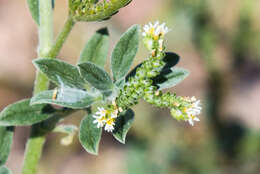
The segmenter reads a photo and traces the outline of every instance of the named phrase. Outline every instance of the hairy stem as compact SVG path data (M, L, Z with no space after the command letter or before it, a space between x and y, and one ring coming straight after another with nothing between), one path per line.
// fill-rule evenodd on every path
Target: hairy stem
M39 29L39 40L38 57L45 57L48 53L50 50L53 43L53 16L51 0L39 0L39 15L40 23L38 31ZM24 160L24 164L22 172L22 174L35 174L36 172L38 162L39 162L45 140L46 139L44 134L40 134L37 130L37 126L32 126L31 133L30 137L27 143L26 148ZM34 94L36 94L40 92L48 89L49 83L47 77L43 74L39 72L37 72L36 78L34 86Z
M58 36L58 37L54 45L51 49L49 53L47 55L48 58L53 58L57 57L57 56L61 49L65 41L70 33L70 32L75 24L75 23L71 17L68 17L62 30Z
M65 24L54 45L53 44L53 16L51 0L39 0L39 15L40 19L39 34L39 40L38 57L41 58L47 57L50 58L54 58L57 56L75 23L70 16L67 20ZM31 133L30 137L27 143L26 148L24 160L24 164L22 174L36 174L37 165L39 162L44 144L46 139L47 132L41 132L41 124L37 124L32 126ZM49 82L46 76L40 72L37 72L36 78L34 86L34 95L38 93L48 89Z

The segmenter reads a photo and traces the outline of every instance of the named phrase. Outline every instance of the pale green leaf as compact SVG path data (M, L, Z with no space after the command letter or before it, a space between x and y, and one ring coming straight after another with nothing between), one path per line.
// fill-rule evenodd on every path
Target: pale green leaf
M108 36L108 32L107 28L102 28L95 33L87 43L82 51L80 56L79 63L88 62L86 61L91 62L101 67L105 67L103 66L105 65L108 52L109 44Z
M12 174L12 173L7 167L3 166L1 166L0 169L0 174Z
M22 126L31 125L42 121L47 119L52 116L52 113L56 112L55 111L55 110L46 105L42 104L43 105L35 105L31 106L30 103L30 99L26 99L10 105L5 108L0 114L0 125L3 126Z
M37 104L55 104L64 107L66 107L74 109L80 109L89 107L92 104L96 101L97 101L97 97L94 97L93 94L91 94L86 91L74 88L63 87L55 90L51 90L40 92L42 93L37 94L31 98L31 103L32 105Z
M115 81L120 80L126 75L129 70L134 58L136 55L138 49L139 43L139 36L140 28L138 25L134 25L123 34L113 50L111 60L111 64L113 75L113 77Z
M39 20L39 0L27 0L27 3L32 17L38 25L40 25Z
M43 73L52 81L58 85L62 85L72 87L78 88L82 88L82 90L85 86L85 83L83 78L81 77L77 68L77 67L74 66L63 61L57 59L45 58L39 58L34 61L33 62L37 69Z
M6 162L9 155L12 143L13 138L13 134L14 128L12 127L8 127L0 126L0 166L4 165Z
M81 122L80 126L79 137L80 142L87 152L88 152L92 154L97 155L98 153L99 144L101 137L102 132L102 128L97 128L97 125L92 122L95 120L92 115L86 115Z
M107 72L96 65L92 63L88 62L85 62L78 65L79 67L80 73L85 80L90 84L97 89L102 90L110 90L113 88L113 84L111 79L108 73Z

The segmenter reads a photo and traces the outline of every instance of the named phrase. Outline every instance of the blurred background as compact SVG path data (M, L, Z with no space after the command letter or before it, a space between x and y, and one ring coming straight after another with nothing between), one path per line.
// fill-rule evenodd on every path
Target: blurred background
M171 91L183 96L195 96L202 101L203 112L200 116L201 121L193 127L173 119L168 109L160 110L142 101L134 108L136 115L135 122L128 135L126 145L119 144L109 133L103 135L98 156L89 155L81 146L75 137L73 144L67 147L60 145L60 139L65 135L57 134L49 135L39 167L39 174L147 174L242 174L246 173L255 174L260 174L260 47L260 0L133 0L133 2L108 21L96 23L77 23L58 57L70 63L75 64L85 43L97 29L106 25L109 29L111 50L124 31L132 25L137 23L142 25L150 21L160 20L162 22L166 22L171 30L166 39L167 50L176 52L182 57L178 66L188 69L192 74ZM36 57L37 43L37 28L31 17L25 0L0 0L0 109L15 101L31 96L35 74L35 70L31 62ZM17 127L15 133L15 139L7 165L15 174L21 171L23 156L26 140L29 135L29 127ZM67 13L67 2L63 0L57 0L54 14L55 34L59 32L65 21ZM84 114L79 112L70 117L65 122L77 125ZM145 59L148 53L142 46L134 63L136 65Z

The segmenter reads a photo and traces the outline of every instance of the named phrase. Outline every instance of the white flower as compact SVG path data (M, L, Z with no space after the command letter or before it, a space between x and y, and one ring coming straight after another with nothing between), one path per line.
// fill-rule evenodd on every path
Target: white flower
M99 115L105 117L105 116L107 112L103 107L98 107L98 112L97 112L94 114Z
M197 122L201 120L197 117L196 116L200 114L202 107L200 105L200 100L196 100L195 96L194 98L193 96L192 98L188 100L193 103L190 104L192 105L183 111L187 114L188 117L186 121L188 121L190 125L194 126L194 121L198 121Z
M156 21L153 25L151 22L143 27L144 32L141 34L145 37L148 36L152 36L150 37L156 38L156 41L160 36L164 36L166 33L170 32L169 31L168 27L165 26L165 23L163 23L160 25L159 26L159 21Z
M197 122L201 120L197 117L193 115L190 115L188 120L187 120L191 126L194 126L194 121L198 121Z
M102 107L98 107L98 112L94 113L96 114L92 116L96 119L92 122L95 124L97 124L97 128L103 127L106 122L105 116L106 116L107 111Z
M110 118L110 119L106 121L106 124L104 129L108 132L112 132L114 130L115 120L114 118Z

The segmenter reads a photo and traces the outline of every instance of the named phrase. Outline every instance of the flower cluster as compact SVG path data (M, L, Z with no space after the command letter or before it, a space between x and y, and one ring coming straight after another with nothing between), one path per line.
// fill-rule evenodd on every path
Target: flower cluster
M112 132L114 129L116 119L118 116L118 114L119 110L113 105L114 107L111 107L112 106L111 104L110 107L111 108L106 109L102 107L98 107L98 111L92 116L96 119L92 122L95 124L97 124L97 128L101 128L104 127L104 129L108 132Z
M149 58L142 63L141 66L136 69L136 73L132 76L128 77L127 81L119 93L115 100L114 104L106 107L110 109L98 108L99 111L94 115L95 119L94 123L97 123L97 127L101 127L105 126L105 131L112 132L114 128L116 119L118 115L119 110L122 110L120 112L138 103L138 100L142 98L146 101L158 107L166 107L171 109L172 116L178 120L181 120L189 122L189 124L193 126L195 121L199 121L198 115L199 115L201 110L200 101L193 97L192 98L186 97L177 96L169 92L165 93L157 89L159 88L153 85L153 78L159 75L166 63L162 60L165 56L164 49L164 36L169 30L165 25L165 23L159 25L159 22L155 22L154 24L150 23L144 26L143 39L145 45L150 52Z

